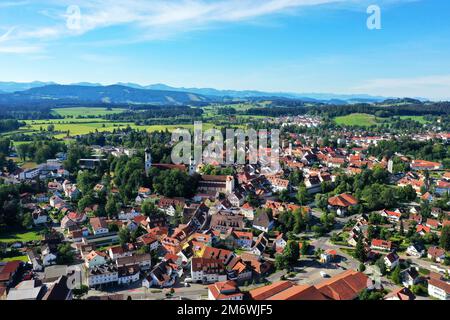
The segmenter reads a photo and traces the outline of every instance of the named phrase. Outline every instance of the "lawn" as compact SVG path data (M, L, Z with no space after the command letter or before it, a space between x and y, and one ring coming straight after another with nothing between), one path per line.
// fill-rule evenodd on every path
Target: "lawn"
M81 107L77 107L73 108L58 108L52 109L52 113L53 112L64 117L73 117L75 118L80 116L84 117L89 116L99 117L111 114L115 114L120 113L125 111L127 109L114 108L109 110L106 108L101 108Z
M377 123L377 119L374 115L359 113L355 113L345 116L343 116L334 118L335 122L339 125L354 126L368 127L369 126L376 125Z
M7 243L19 241L24 242L40 240L42 240L42 236L39 234L37 230L27 231L15 231L9 230L11 231L2 231L0 234L0 242L7 242Z
M7 262L11 261L18 260L25 262L28 262L29 261L27 256L25 255L19 255L21 256L17 256L6 258L0 259L0 262Z

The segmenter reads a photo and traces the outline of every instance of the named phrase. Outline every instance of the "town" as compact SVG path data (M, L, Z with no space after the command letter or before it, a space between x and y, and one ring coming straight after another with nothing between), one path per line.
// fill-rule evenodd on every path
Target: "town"
M325 300L450 300L450 157L448 109L440 114L378 117L380 124L356 126L348 123L352 117L362 117L349 106L298 108L256 106L243 112L232 105L216 106L215 115L201 116L218 129L242 127L280 129L279 167L275 168L261 163L231 164L205 163L173 164L169 157L174 146L170 131L178 126L193 130L184 122L151 129L144 124L108 127L110 121L163 117L170 121L172 115L153 115L152 108L134 111L98 109L100 113L86 119L79 108L56 108L51 112L61 112L53 119L43 117L24 121L2 120L0 195L0 299L9 300ZM74 134L65 131L69 122L73 132L90 121L102 124L104 129ZM197 107L186 107L182 112L198 120Z

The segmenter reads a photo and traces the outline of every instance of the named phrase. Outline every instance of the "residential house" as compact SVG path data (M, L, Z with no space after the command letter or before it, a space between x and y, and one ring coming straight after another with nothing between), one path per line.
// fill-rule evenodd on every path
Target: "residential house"
M191 277L194 282L211 283L227 280L227 275L225 267L221 260L216 259L204 258L193 258L191 262Z
M287 244L287 242L284 238L284 234L283 233L279 233L273 242L273 248L276 253L282 253L284 249Z
M178 266L170 260L166 260L157 264L152 270L149 275L143 280L142 285L147 288L153 287L157 287L161 288L170 287L175 283L178 276Z
M23 264L23 262L18 260L12 260L14 261L5 262L7 263L0 262L0 286L9 286L12 282L13 281L15 276Z
M140 269L139 265L135 265L127 266L124 265L117 268L118 272L118 284L128 284L133 283L139 280L140 278Z
M399 222L401 217L401 213L399 210L393 211L387 210L385 209L380 212L381 216L386 217L389 221L394 222Z
M410 287L417 284L420 280L420 276L417 269L415 267L411 267L409 268L404 270L400 273L400 277L403 285L406 287Z
M117 266L120 267L126 266L128 267L133 266L137 266L142 270L148 270L151 268L152 264L151 259L151 255L148 253L133 253L133 255L129 256L125 256L117 258L116 263Z
M415 300L416 296L414 294L410 289L403 287L394 290L387 294L383 299L384 300L400 300L402 301Z
M42 299L43 300L55 301L59 301L72 300L73 296L72 291L73 290L68 287L68 278L66 275L62 275L53 283L49 285L47 291Z
M227 281L217 282L208 286L208 300L243 300L243 293L241 293L235 281Z
M320 254L320 262L325 264L334 261L337 255L337 251L333 249L328 249L326 250Z
M240 210L241 214L248 220L253 220L254 218L255 209L248 203L244 203L241 207Z
M394 252L391 252L384 257L384 262L386 266L387 270L393 270L399 263L400 259L398 255Z
M252 232L248 232L238 231L233 230L232 232L232 236L234 240L234 246L238 248L247 249L251 249L253 242L253 236Z
M349 209L350 208L358 204L358 200L350 194L344 193L345 194L338 195L334 197L329 198L328 201L328 205L330 209L335 210L338 215L341 216L345 216Z
M253 223L253 228L264 232L268 232L272 229L274 225L274 221L272 215L265 210L261 210L254 218Z
M371 244L371 248L372 250L376 250L391 251L392 247L392 243L393 242L384 240L378 239L372 239Z
M251 251L252 254L258 255L262 256L268 244L269 243L268 238L266 233L261 233L257 238L253 247Z
M85 264L87 268L92 268L98 266L103 265L107 263L107 254L99 251L92 250L90 253L85 256Z
M427 255L428 258L434 261L441 263L444 261L445 257L445 250L441 248L433 246L428 248Z
M96 265L90 268L89 269L87 274L88 280L87 282L89 287L96 287L101 285L113 283L117 283L119 278L118 269L117 265L111 264L104 264L100 265Z
M106 234L109 232L107 222L106 224L106 219L101 217L95 217L90 219L90 224L94 235L99 235Z
M407 255L413 256L419 258L424 256L425 254L425 249L423 246L423 245L417 243L409 246L408 247L406 250Z
M450 300L450 283L444 280L439 276L440 277L431 277L428 281L428 293L430 296L440 300Z

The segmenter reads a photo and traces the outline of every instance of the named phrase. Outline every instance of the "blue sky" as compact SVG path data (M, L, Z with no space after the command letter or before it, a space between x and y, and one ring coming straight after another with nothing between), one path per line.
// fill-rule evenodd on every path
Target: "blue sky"
M269 91L355 93L366 93L375 95L423 97L438 100L450 98L450 2L446 0L244 0L130 0L126 1L112 0L1 0L0 8L0 81L51 81L69 83L86 81L107 84L119 82L134 82L142 84L163 83L174 86L195 87L214 87L220 89L253 89ZM365 24L368 17L366 10L371 3L381 7L381 30L369 30ZM74 19L74 13L72 5L78 5L81 13L80 19Z

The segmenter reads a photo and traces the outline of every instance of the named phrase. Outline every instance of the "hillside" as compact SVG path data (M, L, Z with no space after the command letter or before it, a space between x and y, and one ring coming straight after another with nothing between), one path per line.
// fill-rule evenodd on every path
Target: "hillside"
M118 85L104 86L56 85L48 85L46 86L33 88L23 91L0 95L0 103L23 103L49 101L55 101L79 103L79 102L94 103L121 104L149 104L164 105L168 104L172 105L193 104L204 102L211 100L205 96L197 94L185 92L137 89Z

